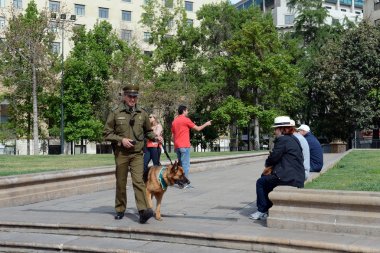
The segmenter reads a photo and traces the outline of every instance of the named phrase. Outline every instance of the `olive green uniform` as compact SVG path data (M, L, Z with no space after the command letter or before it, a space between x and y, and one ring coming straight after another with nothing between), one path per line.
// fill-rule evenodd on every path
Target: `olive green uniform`
M127 104L121 103L114 108L109 115L103 133L105 139L112 142L114 149L116 168L116 189L115 208L116 212L125 212L127 202L126 191L126 187L128 172L130 170L135 197L136 204L138 211L143 210L149 207L147 202L145 185L143 181L143 155L144 137L151 139L156 138L152 130L148 115L146 111L136 106L132 111ZM137 141L134 147L126 148L122 145L122 141L123 137Z

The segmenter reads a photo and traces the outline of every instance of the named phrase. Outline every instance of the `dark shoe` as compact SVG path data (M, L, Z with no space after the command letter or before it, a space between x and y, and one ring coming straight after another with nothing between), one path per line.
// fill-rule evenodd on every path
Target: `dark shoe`
M124 212L117 212L114 218L116 219L114 220L119 220L123 218L124 216Z
M139 211L140 217L139 221L141 224L145 224L152 216L153 218L153 210L151 208L147 208L149 209L141 210Z

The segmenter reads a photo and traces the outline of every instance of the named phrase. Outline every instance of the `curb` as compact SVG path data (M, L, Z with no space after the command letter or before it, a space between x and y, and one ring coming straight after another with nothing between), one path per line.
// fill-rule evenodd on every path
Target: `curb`
M8 176L0 178L0 207L8 207L28 204L65 197L81 194L112 189L115 187L115 166L104 167L83 169L68 170L56 172L51 172L32 174L28 174L16 176ZM262 156L266 156L267 152L259 153L213 157L199 158L191 160L192 165L191 170L192 173L214 168L247 163L253 160L262 158ZM169 161L162 164L169 165Z

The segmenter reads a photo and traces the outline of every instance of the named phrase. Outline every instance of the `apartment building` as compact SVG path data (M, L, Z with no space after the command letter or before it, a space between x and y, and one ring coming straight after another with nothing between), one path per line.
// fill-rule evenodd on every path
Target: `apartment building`
M371 23L375 25L379 25L380 23L380 0L367 0L365 1L364 10L364 19L368 20Z
M120 38L126 41L130 41L135 40L143 51L152 50L147 41L150 35L149 30L145 28L139 23L141 16L144 12L143 7L149 0L55 0L35 0L39 9L47 9L56 14L52 22L54 25L54 20L72 24L73 25L84 25L89 31L98 21L105 20L111 23L117 34L119 34ZM0 29L6 27L6 23L11 9L22 11L26 8L30 0L0 0ZM183 0L183 5L186 10L187 17L189 23L193 23L195 26L199 23L196 19L196 11L200 9L202 5L207 4L220 2L223 0ZM59 30L60 26L58 23L57 27L59 36L53 46L53 49L58 52L62 52L62 34ZM66 57L72 46L69 39L70 33L64 33L64 54ZM159 0L169 8L173 8L173 2L176 3L176 0Z
M251 7L250 6L254 5L259 6L264 11L272 13L273 20L276 27L280 29L291 29L294 25L294 21L296 16L296 12L288 7L287 0L242 0L234 5L239 9ZM326 23L331 24L337 22L342 23L346 17L347 18L352 21L357 22L363 19L363 12L364 0L323 0L323 6L328 10L329 16L326 21Z
M39 10L49 10L51 14L51 29L57 29L57 38L53 45L53 50L67 57L73 45L70 39L71 35L69 28L73 26L85 26L88 31L98 22L104 20L108 21L120 38L128 42L135 41L144 52L149 53L155 49L147 42L150 35L149 29L140 24L141 15L144 11L143 7L149 0L35 0ZM7 26L7 21L13 13L23 12L31 0L0 0L0 37L2 32ZM186 11L188 22L196 26L200 24L196 17L196 13L204 4L219 3L224 0L181 0ZM8 101L1 101L1 109L0 113L1 119L1 123L6 122L8 118ZM26 154L26 140L17 140L14 150L16 154ZM157 0L169 8L173 8L178 0ZM96 143L91 143L86 146L87 153L96 153ZM0 95L4 92L1 82L0 84ZM68 29L61 29L65 27Z

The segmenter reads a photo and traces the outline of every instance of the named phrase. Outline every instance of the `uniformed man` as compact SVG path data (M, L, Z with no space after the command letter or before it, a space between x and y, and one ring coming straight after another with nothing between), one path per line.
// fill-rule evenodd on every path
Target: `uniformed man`
M116 189L115 208L116 212L115 219L118 220L123 219L126 208L127 201L126 192L126 187L128 171L130 171L135 197L136 204L140 217L140 223L144 223L153 216L153 210L149 208L147 199L145 185L143 181L143 155L144 137L153 140L162 141L162 137L157 136L153 133L147 112L141 108L137 106L138 95L139 91L139 86L134 83L123 88L124 94L124 101L113 108L108 117L104 130L104 136L105 140L111 141L114 149L116 168Z

